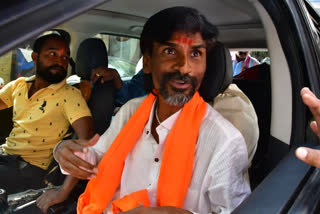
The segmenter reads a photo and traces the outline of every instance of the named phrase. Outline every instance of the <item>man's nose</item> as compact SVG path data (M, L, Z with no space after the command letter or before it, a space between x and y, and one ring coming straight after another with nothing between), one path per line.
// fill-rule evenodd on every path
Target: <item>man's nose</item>
M56 57L55 61L57 65L58 63L58 65L63 67L66 68L67 64L66 59L65 61L63 56L58 56L59 57Z
M178 60L177 64L181 73L184 74L190 73L191 69L189 60L186 54L182 53L184 54L180 54L177 60Z

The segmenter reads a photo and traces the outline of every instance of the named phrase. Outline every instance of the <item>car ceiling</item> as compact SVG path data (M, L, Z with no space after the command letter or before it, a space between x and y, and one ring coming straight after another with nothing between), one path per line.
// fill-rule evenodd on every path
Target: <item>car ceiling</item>
M265 38L265 34L258 14L252 3L255 0L166 0L112 0L101 5L67 22L60 27L92 36L100 32L127 35L139 37L144 23L151 15L165 8L176 6L187 6L196 8L202 13L214 24L218 27L220 33L218 40L224 43L231 48L266 48Z

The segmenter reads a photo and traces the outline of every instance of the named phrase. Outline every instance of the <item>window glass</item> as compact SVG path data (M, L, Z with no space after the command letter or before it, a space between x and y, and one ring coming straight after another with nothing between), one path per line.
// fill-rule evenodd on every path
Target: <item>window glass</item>
M269 54L267 49L231 49L230 52L232 58L233 64L233 75L236 76L243 72L244 71L250 68L260 64L265 63L270 65L270 59Z
M108 67L116 69L120 75L122 79L126 80L131 78L136 72L136 67L138 62L141 57L141 55L139 43L139 39L121 36L112 35L104 34L97 34L95 37L103 40L107 48L108 54L108 63L109 63Z
M313 1L312 4L312 7L311 7L309 3L308 2L304 2L303 7L304 5L304 9L307 15L307 22L308 22L310 26L312 31L312 35L318 46L319 48L320 46L320 40L319 35L320 37L320 32L319 15L318 16L319 11L320 3L316 1Z
M35 73L34 68L34 64L31 58L31 56L32 50L28 47L30 46L22 46L20 47L12 50L1 56L0 57L0 85L3 85L2 86L15 79L22 76L28 77L34 75Z
M1 88L7 83L11 80L11 71L13 64L13 51L9 51L9 52L1 56L0 57L0 88Z

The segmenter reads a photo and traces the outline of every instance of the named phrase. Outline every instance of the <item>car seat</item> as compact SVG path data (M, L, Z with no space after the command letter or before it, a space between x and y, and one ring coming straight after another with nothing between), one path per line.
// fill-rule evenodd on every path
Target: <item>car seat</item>
M214 48L207 53L207 66L202 83L199 89L199 93L203 98L206 102L210 102L214 100L214 99L218 94L223 92L232 82L233 74L232 70L231 57L229 51L225 48L223 44L219 42L216 42Z
M251 186L253 190L264 178L272 169L272 164L266 165L267 161L266 160L268 155L270 136L271 110L271 94L270 71L270 66L265 63L262 64L258 65L250 68L241 73L234 78L233 82L237 84L240 89L248 96L252 103L256 111L258 117L258 121L260 133L257 150L254 158L252 162L252 166L249 171L250 176L251 180Z
M115 88L112 81L109 81L102 83L98 80L93 86L90 97L88 102L88 106L91 111L95 130L98 134L102 135L109 126L112 118L114 107ZM101 67L108 67L108 56L106 47L104 43L101 39L93 38L89 38L82 41L80 45L77 52L76 61L76 73L81 79L81 81L85 80L90 81L91 75L91 71L96 68Z
M257 117L253 106L249 99L235 84L231 84L233 77L233 73L231 57L229 50L222 45L221 43L217 42L212 50L207 53L207 69L202 83L199 90L201 96L221 114L239 130L244 137L248 152L249 167L256 150L259 133ZM248 181L249 181L248 173L244 173Z

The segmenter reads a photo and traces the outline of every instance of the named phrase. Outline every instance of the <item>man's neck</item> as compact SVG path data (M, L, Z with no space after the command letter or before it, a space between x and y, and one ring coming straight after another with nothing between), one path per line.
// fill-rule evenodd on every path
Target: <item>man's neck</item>
M165 120L178 111L183 107L183 105L179 106L174 105L170 105L160 96L158 96L158 106L156 106L158 115L158 117L161 122Z
M161 124L160 123L168 118L175 113L180 110L183 106L178 106L170 105L160 96L158 96L158 103L156 107L155 105L156 110L155 110L151 128L151 132L153 136L157 143L159 143L159 137L156 131L156 127Z
M32 84L28 92L28 96L29 98L35 93L39 90L43 88L48 87L51 83L47 82L49 81L44 80L40 77L37 75L36 74L35 80Z

